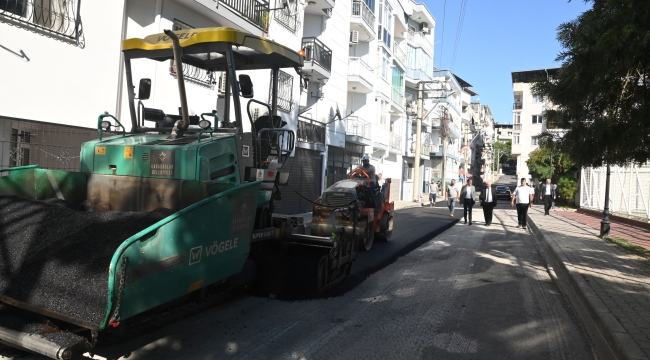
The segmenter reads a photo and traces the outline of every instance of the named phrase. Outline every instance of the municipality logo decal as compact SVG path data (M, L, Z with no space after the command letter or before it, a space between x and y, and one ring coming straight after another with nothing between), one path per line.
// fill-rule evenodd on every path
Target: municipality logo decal
M161 162L165 162L163 161L166 159L167 155L165 152L161 151L158 156Z
M198 264L201 260L202 250L202 246L199 246L195 247L190 250L189 265Z

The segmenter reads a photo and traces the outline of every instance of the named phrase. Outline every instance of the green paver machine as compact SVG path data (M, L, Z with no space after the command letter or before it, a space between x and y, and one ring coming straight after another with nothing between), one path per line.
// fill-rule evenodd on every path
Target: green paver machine
M305 235L301 217L273 214L273 202L280 198L280 187L288 181L288 172L282 169L294 149L295 135L277 114L279 68L294 68L299 74L303 63L301 54L271 41L232 28L206 28L164 32L141 39L127 39L122 43L132 128L128 134L118 119L108 114L100 115L98 121L99 140L84 143L81 150L81 172L70 172L42 169L32 166L0 170L5 176L0 177L0 195L14 195L37 200L57 198L76 206L82 205L94 211L148 212L160 208L170 209L173 214L122 241L111 257L106 259L106 281L86 286L106 287L107 293L98 316L81 317L68 307L56 308L0 292L0 342L58 359L67 359L92 347L101 333L189 296L200 296L205 290L260 282L272 294L293 290L324 291L347 275L357 254L357 235L334 225L331 236L321 237ZM151 79L141 79L136 96L131 62L136 59L174 61L180 97L180 115L170 115L142 104L150 95ZM215 111L207 111L199 116L189 116L184 82L183 63L205 71L225 73L225 98L224 119L219 123ZM272 94L269 105L253 99L253 87L249 76L237 71L271 69ZM358 205L351 203L332 211L332 221L357 221ZM268 113L253 120L251 105L266 107ZM250 126L243 124L242 98L249 99L246 109ZM38 282L65 282L69 279L50 280L47 274L39 274ZM29 318L20 326L14 326L21 315ZM3 314L9 314L13 322L2 323ZM229 117L232 106L235 114L233 122ZM67 294L57 301L65 305ZM63 340L51 334L64 333ZM117 131L106 136L113 125Z

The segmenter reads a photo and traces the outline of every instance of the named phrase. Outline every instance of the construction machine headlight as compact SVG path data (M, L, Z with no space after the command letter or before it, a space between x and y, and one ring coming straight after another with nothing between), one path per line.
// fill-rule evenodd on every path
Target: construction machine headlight
M211 126L211 122L208 120L200 120L198 126L199 124L199 127L205 130L209 129Z
M100 124L101 128L105 131L108 131L110 129L111 125L112 124L108 121L102 121Z

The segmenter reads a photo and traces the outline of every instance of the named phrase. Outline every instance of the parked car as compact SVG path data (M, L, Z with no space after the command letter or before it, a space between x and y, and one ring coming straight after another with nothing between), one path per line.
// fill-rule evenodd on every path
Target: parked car
M497 199L501 198L505 198L510 199L511 197L511 191L509 187L505 186L497 186L496 189L496 193Z

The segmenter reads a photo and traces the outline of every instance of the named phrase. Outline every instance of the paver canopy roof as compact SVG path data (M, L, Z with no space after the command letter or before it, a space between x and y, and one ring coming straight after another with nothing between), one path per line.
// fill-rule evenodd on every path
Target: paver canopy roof
M222 71L226 69L227 65L225 56L228 45L232 45L237 70L270 69L274 64L282 68L303 66L303 56L296 52L282 45L246 32L226 27L216 27L214 28L199 28L173 31L178 35L183 52L183 62L209 71ZM125 39L122 43L122 50L127 59L146 58L162 61L173 59L172 40L163 33L148 36L142 39L138 38Z

